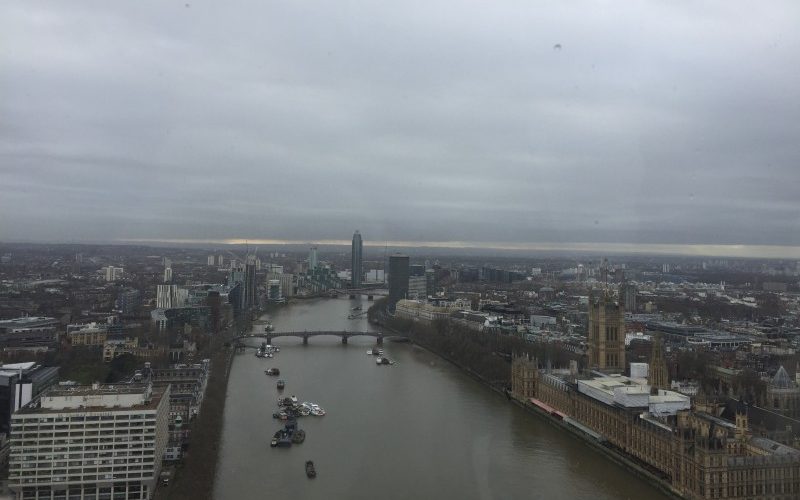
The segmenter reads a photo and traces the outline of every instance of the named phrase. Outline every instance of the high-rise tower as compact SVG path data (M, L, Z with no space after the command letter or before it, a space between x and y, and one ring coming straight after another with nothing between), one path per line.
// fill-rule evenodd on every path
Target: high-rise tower
M388 280L389 292L388 305L392 311L398 301L407 298L409 286L409 257L405 255L396 254L389 257L389 275Z
M246 258L244 273L244 299L243 299L245 307L252 307L257 305L256 286L256 260L255 255L248 255Z
M354 288L358 288L362 285L363 271L363 245L362 238L358 230L356 230L352 238L351 255L351 268L352 272L351 285Z
M588 325L589 367L603 371L617 373L625 372L625 338L624 307L611 296L606 289L600 292L593 292L589 298Z
M315 246L310 248L308 260L308 269L311 274L317 268L318 262L317 247Z

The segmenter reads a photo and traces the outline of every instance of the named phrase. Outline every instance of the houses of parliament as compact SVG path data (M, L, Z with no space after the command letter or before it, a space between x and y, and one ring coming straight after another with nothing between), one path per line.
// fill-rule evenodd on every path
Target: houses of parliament
M512 396L524 405L535 408L556 422L624 457L628 463L646 471L674 494L689 499L756 499L787 500L800 498L800 450L751 433L748 424L748 409L742 405L736 411L735 422L722 419L722 406L669 390L667 371L659 340L653 341L653 350L647 372L625 376L624 309L606 290L590 297L588 331L589 369L579 372L575 363L568 369L541 369L538 360L524 356L514 356L512 363Z

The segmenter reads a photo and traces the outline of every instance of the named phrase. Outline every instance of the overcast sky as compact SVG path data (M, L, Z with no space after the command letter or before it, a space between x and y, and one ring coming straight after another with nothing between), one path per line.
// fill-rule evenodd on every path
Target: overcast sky
M346 239L359 228L367 241L514 243L717 244L800 245L800 2L781 2L481 2L428 0L395 2L215 1L118 1L3 2L0 19L0 240L59 241L276 239L305 241Z

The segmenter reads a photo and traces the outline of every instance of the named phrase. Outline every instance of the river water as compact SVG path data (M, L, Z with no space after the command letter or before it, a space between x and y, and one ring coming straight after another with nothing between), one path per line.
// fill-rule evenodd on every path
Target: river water
M385 342L383 350L396 364L378 367L366 351L375 344L370 337L352 339L344 346L338 337L316 337L304 347L300 339L284 338L272 341L282 349L273 359L256 359L253 349L236 356L230 375L214 499L502 499L525 498L558 499L666 499L664 494L569 434L520 409L429 352L409 344ZM361 299L321 299L290 304L270 314L276 331L321 330L370 330L366 319L347 320L351 308L361 304L365 311L371 303ZM286 386L284 393L321 405L328 415L302 417L298 425L308 433L306 441L289 449L269 448L270 436L282 426L270 416L277 408L276 378L263 374L268 367L279 367ZM318 475L314 480L305 478L304 461L314 460Z

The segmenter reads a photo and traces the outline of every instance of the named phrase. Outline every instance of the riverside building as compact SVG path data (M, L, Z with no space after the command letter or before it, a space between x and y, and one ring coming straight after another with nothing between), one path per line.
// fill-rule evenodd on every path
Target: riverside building
M363 244L362 237L359 231L357 229L352 237L351 252L351 284L352 288L358 288L362 285L363 271Z
M575 370L542 370L535 359L515 356L512 362L512 396L527 405L535 407L582 436L622 455L631 463L663 481L675 494L688 499L751 499L786 500L800 498L800 450L751 434L748 424L748 410L742 406L736 411L736 423L721 419L718 405L697 402L692 407L688 396L651 386L646 381L618 375L579 377Z
M589 365L593 368L605 372L613 372L620 373L625 371L625 338L624 307L612 298L605 290L596 295L591 295L589 299L588 320L588 343Z
M54 386L12 416L9 486L17 499L148 499L152 497L161 468L161 462L168 436L170 387L155 388L150 384L93 385L89 386Z

